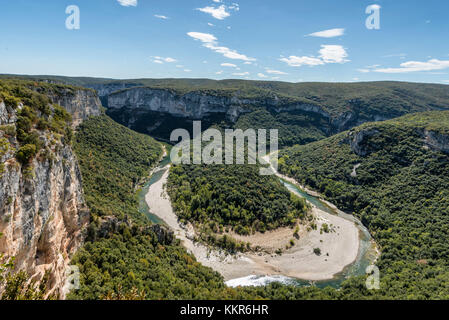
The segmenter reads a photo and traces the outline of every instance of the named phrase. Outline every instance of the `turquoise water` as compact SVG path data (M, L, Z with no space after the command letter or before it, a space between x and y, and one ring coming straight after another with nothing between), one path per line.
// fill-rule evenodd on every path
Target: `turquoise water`
M285 180L280 179L284 186L290 191L304 198L321 210L322 210L330 214L336 215L347 220L354 222L357 226L359 230L360 240L358 256L355 261L344 269L341 273L336 275L333 280L317 281L313 284L321 288L328 286L339 288L344 280L351 276L364 275L367 267L375 261L377 254L375 249L375 245L369 232L354 216L344 213L340 213L330 207L318 198L310 195L301 189ZM291 279L290 283L293 282L300 286L311 285L311 281L306 281L295 279Z
M318 198L310 195L295 185L287 181L280 178L280 180L287 189L292 192L305 199L318 208L330 214L337 215L342 218L346 219L355 223L359 229L360 237L360 243L358 255L355 261L332 279L331 280L319 281L313 282L314 285L321 288L329 286L336 288L340 287L342 282L348 277L353 276L364 275L367 266L372 265L377 256L374 243L368 231L354 216L336 211ZM148 192L150 186L160 180L164 173L168 170L166 167L170 162L170 157L166 156L160 163L158 167L150 178L138 194L139 207L139 211L147 216L153 223L160 224L164 224L164 222L152 213L146 202L145 197ZM310 286L312 282L303 280L285 277L262 277L250 276L241 279L241 285L261 285L277 281L289 284L294 284L300 286ZM238 283L240 279L235 279L235 282Z
M151 213L151 210L148 205L145 198L150 186L160 180L164 173L168 170L165 166L170 163L170 158L171 157L167 156L162 159L157 168L149 179L138 193L139 212L145 215L152 222L156 224L164 224L163 220L162 220L157 216Z

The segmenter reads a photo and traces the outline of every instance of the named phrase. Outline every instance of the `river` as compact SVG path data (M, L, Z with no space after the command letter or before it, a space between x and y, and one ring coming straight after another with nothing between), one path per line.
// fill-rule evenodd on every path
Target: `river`
M243 277L234 278L230 279L226 282L228 286L261 285L265 285L271 282L279 282L301 286L306 286L312 283L318 287L323 287L330 286L336 288L340 287L342 281L351 276L361 275L365 274L366 267L374 263L378 255L376 246L370 234L360 221L352 215L344 213L328 205L319 198L308 193L303 190L296 185L284 179L282 175L278 174L278 178L288 190L307 200L310 204L327 213L341 218L350 221L356 225L359 231L359 243L357 257L352 263L345 267L343 271L335 275L332 279L317 281L303 280L291 277L287 277L282 275L270 275L266 276L260 275L247 275ZM155 170L150 178L138 194L139 206L140 212L144 214L154 223L161 224L166 224L159 217L151 212L146 200L146 196L149 191L150 187L161 179L169 168L170 161L170 157L166 156Z

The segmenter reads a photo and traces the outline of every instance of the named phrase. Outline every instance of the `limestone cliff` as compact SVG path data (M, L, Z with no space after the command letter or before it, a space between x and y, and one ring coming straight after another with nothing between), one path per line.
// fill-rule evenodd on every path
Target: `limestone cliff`
M425 145L433 149L435 149L441 151L445 153L449 153L449 135L442 134L431 130L424 130L423 133Z
M66 89L56 94L49 95L49 97L53 103L58 104L64 107L67 111L71 113L73 118L72 127L75 128L85 119L90 116L97 116L101 114L101 103L99 98L95 91L91 90L85 90L81 89L75 90Z
M89 212L84 199L80 172L76 158L67 140L48 130L32 129L40 141L41 151L24 166L15 157L20 145L15 133L18 112L23 108L22 102L15 108L5 105L4 101L0 101L0 182L0 231L3 235L0 239L0 252L9 257L15 257L15 270L25 270L36 281L41 280L46 271L50 271L49 285L51 292L63 297L62 288L65 281L65 272L72 254L78 249L83 242L85 228L89 221ZM100 114L100 103L95 93L90 90L62 90L58 95L48 96L52 102L63 106L73 115L73 127L89 116Z
M106 95L102 98L107 101L107 105L110 111L115 112L121 110L125 113L129 123L123 123L131 127L136 118L143 115L145 111L150 112L156 112L177 117L197 120L216 115L223 115L224 119L235 123L242 114L253 112L256 108L264 108L275 113L300 111L314 114L323 119L333 128L332 132L340 132L369 121L379 121L389 119L399 115L393 114L365 114L361 115L357 108L339 113L331 113L323 106L318 103L311 103L303 102L299 99L292 99L280 98L276 95L246 98L240 96L238 92L224 94L207 92L202 90L192 91L185 94L180 94L170 89L142 87L134 87L128 83L129 88L122 84L120 85L125 89L111 92L111 84L103 88L100 84L96 88L100 95Z

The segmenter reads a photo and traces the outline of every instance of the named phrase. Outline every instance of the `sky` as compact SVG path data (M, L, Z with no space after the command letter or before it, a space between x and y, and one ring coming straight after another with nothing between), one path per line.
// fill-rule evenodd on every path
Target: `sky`
M139 78L193 78L274 80L294 82L316 81L325 82L344 82L390 80L439 83L449 84L449 1L435 0L239 0L29 0L0 1L0 73L104 77L120 79ZM66 11L73 6L79 9L79 28L72 28L77 25L76 11Z

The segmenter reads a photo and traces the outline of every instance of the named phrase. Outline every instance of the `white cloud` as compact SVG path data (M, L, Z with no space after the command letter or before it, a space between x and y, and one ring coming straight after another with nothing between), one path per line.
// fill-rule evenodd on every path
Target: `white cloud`
M242 72L240 73L232 73L232 75L237 76L245 76L249 75L249 72Z
M207 6L203 8L198 8L196 9L200 11L212 15L215 19L222 20L230 16L230 14L227 10L226 12L227 7L224 5L222 5L218 7Z
M246 61L245 60L244 64L249 65L254 64L252 62Z
M349 60L345 59L349 56L348 55L345 49L340 45L322 45L320 51L319 49L320 56L325 63L343 63L349 61Z
M118 1L120 5L127 7L130 6L135 6L133 7L137 6L138 2L137 0L116 0Z
M390 58L395 57L404 58L408 55L404 53L400 53L398 54L392 54L381 56L384 58Z
M228 8L232 10L239 11L240 9L239 4L237 3L232 3L232 5L228 7Z
M216 26L215 25L209 22L208 25L212 27Z
M321 49L319 51L319 57L308 56L304 56L300 57L296 56L290 56L287 58L282 58L278 60L286 63L291 66L298 67L305 65L312 66L322 65L332 63L344 63L350 61L347 59L348 55L346 51L342 46L338 45L321 45Z
M281 78L277 76L278 77L273 77L270 79L274 80L278 80Z
M345 29L341 28L334 28L336 29L331 29L317 32L309 34L309 36L317 37L328 38L336 37L344 35L344 33Z
M267 76L266 75L262 73L258 73L257 76L261 78L266 78Z
M226 57L230 59L240 60L247 61L255 61L256 59L247 56L229 48L221 46L218 46L217 39L213 34L194 32L190 32L186 34L193 38L202 42L204 47L214 51L221 54Z
M287 75L287 73L280 71L267 68L266 67L266 72L270 74L285 75Z
M411 61L405 62L400 64L400 67L394 68L378 68L373 70L374 72L385 73L399 73L420 72L438 70L449 68L449 60L444 60L432 59L425 62L415 61Z
M447 83L449 84L449 80L442 80L442 82Z
M305 57L307 56L300 57L294 56L290 56L287 58L281 58L280 61L284 62L291 66L298 67L305 65L314 66L319 65L323 65L324 63L321 59L312 57Z
M217 41L217 39L214 35L205 33L194 32L190 32L186 34L188 35L196 40L198 40L204 43L211 43Z
M161 64L165 62L170 63L178 62L177 61L177 60L173 58L169 57L164 57L156 56L152 56L154 57L150 57L154 59L153 62Z
M381 66L382 65L377 64L373 65L370 65L363 68L362 68L356 70L362 73L368 73L372 71L372 70L377 68Z
M229 11L229 10L238 11L240 10L239 4L235 3L231 3L233 4L229 6L227 6L223 4L217 7L211 6L207 6L203 8L197 8L196 10L209 14L216 19L221 20L223 20L231 15ZM222 3L222 1L216 1L214 0L215 3Z
M226 47L218 46L216 44L212 43L205 43L204 46L218 53L220 53L224 56L230 59L240 60L247 61L254 61L257 59L251 58L243 54L241 54L234 50L230 49Z
M154 17L165 20L169 19L167 16L155 14Z
M184 72L191 72L193 70L188 69L184 69Z
M220 71L216 72L217 75L221 75L223 72L224 71Z
M221 66L226 67L232 67L237 68L237 65L230 63L222 63Z

